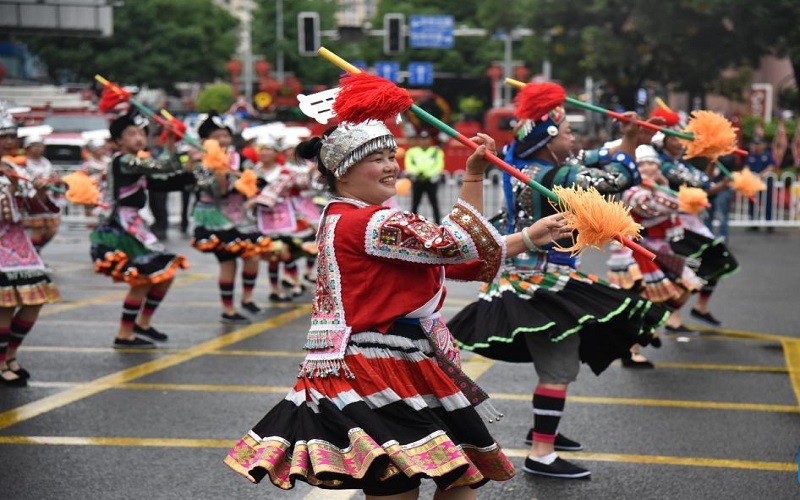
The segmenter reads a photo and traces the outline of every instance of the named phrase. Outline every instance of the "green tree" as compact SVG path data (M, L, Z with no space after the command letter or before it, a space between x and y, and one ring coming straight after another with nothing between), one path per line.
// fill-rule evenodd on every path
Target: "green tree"
M21 38L46 65L49 73L56 82L66 77L81 81L91 80L94 74L99 73L117 82L169 88L177 81L191 81L208 82L225 75L225 62L230 59L236 48L238 21L225 10L213 4L211 0L135 0L114 9L114 33L110 38L80 39L42 36Z
M203 112L217 111L218 112L224 112L234 103L235 99L232 86L228 83L220 82L208 86L199 94L196 105L198 111Z

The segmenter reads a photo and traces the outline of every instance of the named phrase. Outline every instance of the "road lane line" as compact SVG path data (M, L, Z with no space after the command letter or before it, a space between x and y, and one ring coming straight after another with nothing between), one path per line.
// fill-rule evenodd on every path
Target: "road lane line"
M783 342L782 345L790 378L797 402L800 404L800 343L794 342Z
M93 305L103 304L116 301L120 301L127 295L127 291L121 291L71 302L64 302L45 306L40 313L40 317L48 316ZM172 287L178 287L215 277L215 275L204 273L191 273L178 277L175 281Z
M155 438L96 437L48 436L0 436L0 444L17 445L99 446L148 447L189 448L230 448L237 443L235 439L201 439ZM608 462L708 467L789 472L797 472L797 464L788 462L753 461L730 459L650 455L572 452L559 452L563 457L576 460ZM529 454L529 449L516 449L504 448L505 455L515 458L524 458Z
M693 325L692 324L691 329L699 332L715 334L716 335L747 339L780 342L800 342L800 338L782 335L740 330L713 328Z
M656 365L659 368L681 369L702 370L727 371L752 372L777 373L788 373L787 367L773 366L751 365L708 364L700 363L657 362ZM620 364L618 361L614 364Z
M798 468L796 463L760 461L751 461L732 459L648 455L616 454L573 452L558 452L565 458L572 460L580 460L609 462L667 465L743 469L788 472L796 472ZM530 449L504 449L507 456L518 458L528 457Z
M309 314L311 309L311 304L304 304L294 310L232 332L221 337L209 340L186 350L165 356L100 378L13 409L0 414L0 430L5 428L115 387L119 385L188 361L237 342L256 336L266 330L274 328Z
M496 361L477 355L473 355L468 358L462 358L462 363L461 367L464 373L474 381L476 381L480 377L494 365Z
M567 403L643 406L699 409L720 410L757 411L783 413L800 413L800 408L795 405L786 405L705 401L650 399L581 396L567 395ZM530 401L531 394L489 393L490 398L501 400L509 400Z

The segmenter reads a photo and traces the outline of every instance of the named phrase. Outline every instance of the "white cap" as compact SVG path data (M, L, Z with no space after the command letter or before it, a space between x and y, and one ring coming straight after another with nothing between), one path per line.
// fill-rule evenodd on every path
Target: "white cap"
M24 138L23 143L23 147L26 148L34 144L43 144L44 142L42 137L38 135L29 135Z
M281 142L280 138L272 134L268 133L263 133L256 136L255 145L260 148L265 147L281 151Z
M89 151L93 151L97 149L106 145L107 143L106 139L99 137L91 137L87 142L87 146L86 146Z
M653 162L661 165L661 159L659 155L653 147L644 143L636 148L636 161L640 163L643 162Z

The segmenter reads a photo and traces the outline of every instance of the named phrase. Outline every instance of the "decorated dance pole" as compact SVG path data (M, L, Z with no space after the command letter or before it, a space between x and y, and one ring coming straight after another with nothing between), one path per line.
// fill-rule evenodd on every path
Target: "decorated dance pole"
M166 119L159 115L149 108L134 98L126 91L117 85L96 73L95 79L107 89L117 94L122 101L127 101L148 117L163 126L167 128L179 138L199 149L204 151L203 145L190 136L186 136L184 132L172 120L179 121L174 116L170 119Z
M610 116L621 121L628 122L632 121L630 117L599 106L584 102L570 97L566 97L565 102L587 110ZM695 134L678 131L649 122L642 120L635 120L640 127L643 127L677 137L684 140L693 141L699 139ZM506 78L505 82L512 86L522 89L526 84L524 82L510 78ZM748 154L746 150L739 148L734 148L732 152L744 156Z
M555 203L562 202L556 194L495 155L487 151L485 157L488 161L538 192ZM440 120L413 103L409 97L410 104L402 103L405 108L409 109L422 119L454 139L473 150L477 150L479 145ZM318 48L318 54L350 74L360 74L361 70L324 47ZM651 260L655 259L655 254L621 234L615 234L613 238ZM389 112L390 116L381 117L387 119L396 115L398 111ZM366 116L362 119L377 118L374 116ZM392 99L389 95L385 99Z
M8 171L0 173L0 175L4 175L8 177L14 178L24 182L32 183L33 181L29 178L25 176L18 174L15 172L6 172ZM67 192L62 188L49 184L45 187L50 191L59 194L63 194Z

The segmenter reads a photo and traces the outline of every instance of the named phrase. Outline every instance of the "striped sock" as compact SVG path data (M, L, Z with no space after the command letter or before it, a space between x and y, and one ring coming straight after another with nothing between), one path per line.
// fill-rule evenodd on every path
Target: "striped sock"
M562 415L565 404L566 394L566 390L560 390L537 387L534 392L533 397L534 428L533 435L533 441L549 443L554 443L560 419Z
M243 294L251 294L255 286L258 273L257 271L253 272L242 272L242 278Z
M166 295L166 291L156 290L152 290L147 294L142 311L142 316L148 317L152 316Z
M10 327L10 339L8 345L9 348L14 349L18 348L24 340L29 331L33 328L34 322L23 319L18 317L14 317Z
M278 284L279 272L279 262L269 262L268 269L270 285L274 293L279 293L280 289Z
M224 308L228 308L233 307L234 286L233 282L229 282L219 281L218 284L220 292L221 300Z
M142 302L128 299L126 299L123 304L123 309L121 317L121 327L124 329L132 330L137 316L142 306Z
M289 278L291 280L296 283L298 282L298 272L297 261L293 261L285 263L285 270L286 274Z
M6 355L10 340L10 327L0 327L0 362L5 361L6 359Z

